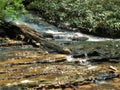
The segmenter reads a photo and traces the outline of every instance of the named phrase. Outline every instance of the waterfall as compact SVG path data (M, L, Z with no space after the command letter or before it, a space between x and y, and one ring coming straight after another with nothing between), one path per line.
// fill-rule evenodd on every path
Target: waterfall
M70 55L68 56L66 56L66 60L69 62L72 62L73 61L73 57Z
M84 53L86 59L87 57L88 59L88 57L87 53Z

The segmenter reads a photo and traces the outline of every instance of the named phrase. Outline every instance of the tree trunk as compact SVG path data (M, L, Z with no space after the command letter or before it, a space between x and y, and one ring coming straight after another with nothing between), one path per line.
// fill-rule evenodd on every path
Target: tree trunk
M44 48L55 50L55 51L60 53L69 54L70 52L70 50L69 49L65 49L62 47L56 44L51 41L46 40L42 35L42 34L39 33L25 25L19 25L12 23L8 23L5 25L1 27L4 28L5 31L7 36L13 39L23 40L24 41L35 46L40 46L38 47L42 46Z

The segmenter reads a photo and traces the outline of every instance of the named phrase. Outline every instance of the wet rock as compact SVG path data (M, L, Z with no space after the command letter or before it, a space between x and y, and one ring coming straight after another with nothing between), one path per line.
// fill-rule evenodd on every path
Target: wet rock
M42 35L47 38L53 38L53 34L49 33L43 33Z
M101 63L105 62L114 63L119 63L120 62L119 57L115 57L113 58L115 59L111 59L114 57L106 57L108 56L100 57L102 56L98 57L90 57L88 61L92 62L93 63Z
M87 54L89 57L94 56L104 56L106 54L103 52L101 52L97 50L94 50L92 51Z
M2 37L6 37L6 31L5 33L4 29L1 28L0 31L0 36Z
M105 73L101 74L98 74L100 75L96 77L95 80L100 80L98 81L104 80L108 80L116 77L117 76L113 73Z
M70 52L68 50L64 50L63 47L59 46L59 45L54 43L54 42L46 40L42 35L42 34L39 33L25 25L19 25L12 23L5 23L7 24L6 28L5 26L3 27L5 31L6 32L8 37L13 38L11 39L20 39L30 44L34 45L38 47L38 46L42 48L50 50L51 49L55 50L56 52L69 54ZM11 31L11 33L8 32ZM19 35L19 38L18 37Z
M98 51L94 50L90 52L82 53L74 54L73 56L74 58L87 57L91 57L94 56L92 57L96 56L100 56L104 54Z
M118 69L113 66L108 67L114 71L118 71L116 70Z
M77 53L79 54L74 54L73 57L76 58L80 58L85 57L85 53Z
M73 42L68 45L64 44L64 46L66 46L70 48L73 53L72 53L74 58L86 58L86 57L90 59L94 59L95 61L95 58L98 62L100 59L100 61L104 60L102 61L107 61L116 63L119 62L120 58L120 54L119 52L120 48L116 47L116 45L118 46L119 41L103 41L99 42Z
M54 38L52 39L57 40L61 39L67 41L85 41L89 39L87 36L84 36L81 34L69 32L64 32L66 31L61 32L55 31L57 32L50 30L49 30L45 32L44 31L43 36L49 38Z
M106 55L105 53L97 50L92 50L94 51L91 51L83 53L74 54L73 57L75 58L86 57L90 57L101 56L102 57Z
M89 39L88 37L80 36L76 36L69 38L73 40L71 41L85 41Z

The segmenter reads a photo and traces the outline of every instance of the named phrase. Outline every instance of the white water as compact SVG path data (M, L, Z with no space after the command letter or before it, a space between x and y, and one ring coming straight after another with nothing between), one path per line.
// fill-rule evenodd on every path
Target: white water
M66 60L69 62L71 62L75 59L70 55L68 56L66 56Z
M78 38L85 37L89 39L85 40L81 40L81 39L77 41L95 41L93 42L100 41L113 40L113 39L107 38L103 38L90 35L85 34L78 32L74 33L76 32L69 32L66 30L64 30L60 31L60 29L55 27L56 26L53 26L42 20L41 17L36 16L31 14L28 14L24 15L25 16L19 18L18 20L14 20L15 23L18 24L24 24L33 29L39 32L52 34L54 39L54 40L61 41L72 41L71 38L76 37L80 37ZM12 21L12 19L10 18L6 18L6 21ZM116 40L120 40L120 39L115 39Z

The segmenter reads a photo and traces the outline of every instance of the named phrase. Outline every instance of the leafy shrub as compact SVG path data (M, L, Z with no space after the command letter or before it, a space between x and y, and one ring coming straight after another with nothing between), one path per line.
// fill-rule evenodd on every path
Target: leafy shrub
M69 23L70 26L78 28L78 27L81 28L88 30L90 32L95 32L96 34L96 30L99 29L99 30L101 29L106 32L107 32L108 35L111 35L117 31L117 32L120 31L120 10L119 3L120 5L120 0L33 0L33 2L27 7L30 9L39 10L40 12L44 17L46 19L57 24L57 25L60 24Z
M6 18L4 17L9 17L7 16L15 18L17 15L20 15L20 13L25 11L24 5L22 3L23 0L0 0L0 22L1 22Z

